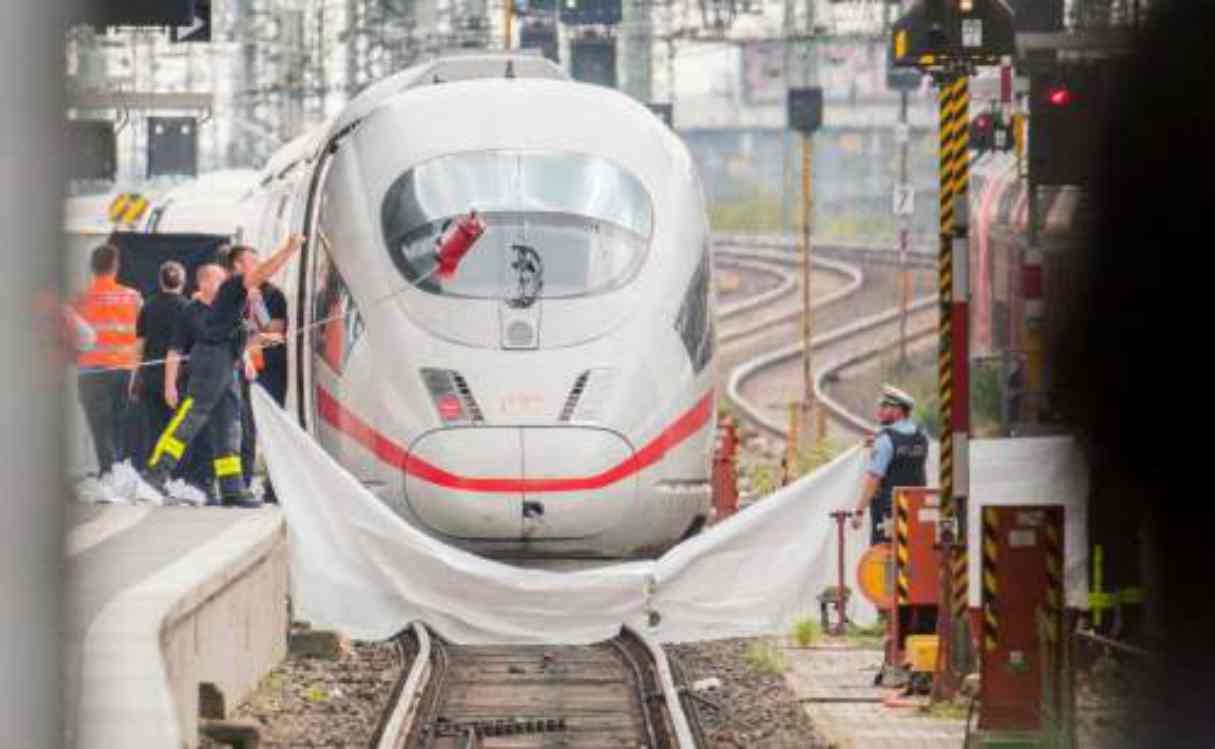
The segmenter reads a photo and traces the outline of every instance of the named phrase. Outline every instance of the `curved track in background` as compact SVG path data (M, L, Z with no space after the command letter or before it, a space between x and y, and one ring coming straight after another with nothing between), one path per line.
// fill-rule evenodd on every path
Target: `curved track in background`
M786 276L780 287L782 295L772 289L724 308L717 317L723 328L718 337L724 353L732 343L758 337L759 333L772 332L777 324L800 321L801 307L800 295L790 293L800 288L800 256L794 252L795 242L786 237L759 237L719 236L715 238L716 256L726 265L770 273L774 267L784 267ZM816 335L811 342L816 362L827 362L814 368L814 397L826 410L836 428L855 435L874 429L874 425L862 415L850 411L826 392L825 381L841 370L867 361L898 344L899 307L892 306ZM785 420L774 417L744 393L744 389L801 357L802 346L796 329L793 335L768 335L765 349L739 362L725 358L722 374L727 378L726 395L739 409L744 418L765 433L782 440L788 436ZM858 265L815 256L815 270L832 272L848 278L844 286L818 298L812 305L816 312L858 293L865 284L866 278ZM937 333L935 293L915 299L908 306L907 342L914 345ZM831 245L815 248L816 253L854 256L863 264L898 265L898 251L874 247L858 248ZM925 253L908 253L908 267L922 270L935 267L936 256ZM743 325L733 318L761 309L760 320ZM727 331L726 322L734 322Z

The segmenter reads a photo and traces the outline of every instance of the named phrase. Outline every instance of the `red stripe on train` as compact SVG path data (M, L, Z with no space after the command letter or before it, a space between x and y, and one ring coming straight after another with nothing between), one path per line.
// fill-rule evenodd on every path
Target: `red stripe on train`
M420 479L445 488L486 493L536 493L582 491L599 489L624 479L656 463L669 451L697 432L708 422L712 412L713 391L709 391L696 405L682 415L631 457L611 468L596 475L581 477L534 479L511 478L479 478L456 475L414 456L405 448L378 432L344 407L334 396L317 386L317 405L320 416L333 427L367 448L380 460Z

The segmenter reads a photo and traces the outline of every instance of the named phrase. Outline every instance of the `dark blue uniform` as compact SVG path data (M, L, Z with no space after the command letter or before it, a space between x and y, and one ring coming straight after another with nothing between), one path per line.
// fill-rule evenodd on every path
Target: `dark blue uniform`
M247 340L243 320L247 297L243 276L237 275L224 281L206 314L201 317L189 362L189 380L185 398L157 443L149 462L149 482L160 488L183 455L185 450L205 428L210 431L213 454L213 468L224 503L244 503L252 500L243 478L240 454L241 443L240 392L238 368Z
M923 429L906 418L883 428L875 440L872 458L867 472L881 478L880 486L870 503L871 525L871 544L889 542L889 538L882 528L883 521L892 514L892 496L894 487L921 487L926 485L926 466L928 451L928 439Z

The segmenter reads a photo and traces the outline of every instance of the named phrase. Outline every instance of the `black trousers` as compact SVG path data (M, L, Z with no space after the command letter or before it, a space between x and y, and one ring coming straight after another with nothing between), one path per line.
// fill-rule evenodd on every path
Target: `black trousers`
M251 385L241 377L242 408L241 413L242 435L241 457L246 485L251 483L256 457L256 425L252 411L250 392ZM285 377L259 378L257 384L264 387L272 398L281 408L285 407L286 385ZM267 486L267 492L272 496L272 487Z
M213 458L212 466L222 494L230 496L246 491L241 464L241 400L237 374L235 369L236 357L228 346L197 343L190 353L190 378L186 396L157 442L149 462L149 467L163 475L169 475L183 459L186 451L205 430L208 435Z
M211 446L215 439L212 428L213 420L209 420L205 435L188 445L182 458L172 472L173 478L180 478L209 493L214 491L213 484L214 480ZM147 433L154 440L165 432L176 411L164 400L163 379L151 377L144 381L141 397ZM181 391L188 393L188 381Z
M881 543L889 543L891 540L890 536L885 532L882 526L891 516L892 506L889 501L880 501L876 499L871 501L870 506L871 528L871 545L875 545Z
M79 374L78 385L79 397L92 437L100 473L106 473L117 463L128 457L126 447L127 425L127 388L130 375L129 370L92 371Z

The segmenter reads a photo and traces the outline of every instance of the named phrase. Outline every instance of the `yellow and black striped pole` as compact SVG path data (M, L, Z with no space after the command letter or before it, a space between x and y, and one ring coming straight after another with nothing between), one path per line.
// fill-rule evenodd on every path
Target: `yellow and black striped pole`
M1063 605L1063 583L1062 572L1063 566L1060 523L1053 515L1047 522L1044 533L1045 547L1046 589L1044 611L1046 622L1045 632L1047 641L1046 645L1053 650L1059 645L1059 637L1061 625Z
M982 604L983 612L982 641L984 653L994 652L999 640L998 596L999 591L996 573L999 554L999 535L997 510L989 507L983 511L982 554Z
M909 544L910 516L906 491L896 490L897 499L896 544L897 574L896 579L896 608L909 605L910 593L909 570L910 565Z
M938 263L939 345L938 369L940 422L940 484L943 516L947 519L946 553L941 563L940 669L934 687L934 698L951 699L955 688L955 627L963 627L967 599L965 537L959 514L967 492L967 437L969 418L967 351L968 248L966 241L966 215L969 177L969 101L968 78L965 72L952 72L939 78L939 259Z

